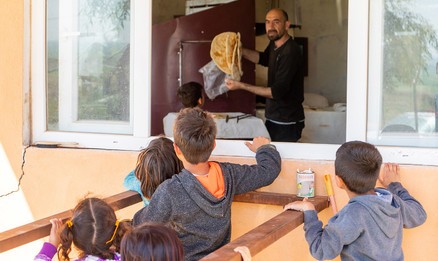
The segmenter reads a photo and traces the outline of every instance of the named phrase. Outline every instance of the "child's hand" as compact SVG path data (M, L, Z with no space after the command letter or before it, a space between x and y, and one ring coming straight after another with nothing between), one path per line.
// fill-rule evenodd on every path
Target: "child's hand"
M234 249L235 252L239 252L241 255L243 261L251 261L252 259L250 252L251 251L247 248L249 247L243 246L239 246Z
M399 167L399 165L394 163L385 163L383 169L380 174L379 176L379 180L381 184L385 187L388 187L389 184L393 182L400 182Z
M270 143L270 140L268 138L264 137L255 137L254 139L253 137L253 142L245 142L245 144L251 151L256 152L258 148L262 146Z
M50 232L49 239L49 243L56 247L57 248L60 243L61 239L60 238L60 229L62 226L62 220L60 219L51 219L50 222L52 225Z
M308 210L315 210L315 209L314 205L310 202L309 202L307 198L304 198L303 201L295 201L288 204L284 207L284 210L292 210L303 211L301 212Z

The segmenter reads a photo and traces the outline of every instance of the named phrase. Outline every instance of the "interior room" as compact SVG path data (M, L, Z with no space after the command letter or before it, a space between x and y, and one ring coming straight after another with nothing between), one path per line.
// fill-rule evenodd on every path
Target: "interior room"
M291 1L255 1L255 21L252 29L253 21L243 22L254 17L250 14L242 15L242 10L237 10L236 18L232 12L238 5L232 1L170 1L154 0L152 13L153 17L153 29L159 33L153 35L153 46L156 38L161 37L159 46L163 47L163 41L178 41L179 46L173 42L167 45L164 57L167 62L170 55L177 57L182 51L183 58L177 73L166 65L166 78L158 84L152 84L152 92L160 92L160 97L167 97L162 101L153 101L156 112L152 114L152 135L163 133L161 120L168 112L176 112L182 107L176 97L176 88L185 81L194 80L202 82L202 74L197 71L212 58L208 57L211 38L224 31L240 30L244 47L263 51L269 41L264 32L264 21L266 12L273 7L278 7L287 11L291 22L289 33L302 43L305 60L306 74L304 81L305 100L303 104L305 109L305 127L300 142L309 143L340 144L345 141L346 119L346 87L348 8L346 0L338 1L297 0ZM215 113L227 112L250 113L264 121L263 99L250 94L229 92L221 95L212 100L207 98L205 109ZM254 81L257 86L267 86L267 69L259 65L254 66L243 59L244 79L250 82ZM170 31L163 28L176 26L173 24L178 24L179 28L166 37L165 32ZM215 9L224 11L227 15L208 13ZM161 76L153 71L152 81ZM185 20L192 26L183 26ZM211 17L218 17L213 22ZM194 20L201 21L194 25ZM188 66L186 59L191 59ZM238 136L229 138L245 138ZM231 6L227 11L225 6ZM243 119L240 124L246 124Z

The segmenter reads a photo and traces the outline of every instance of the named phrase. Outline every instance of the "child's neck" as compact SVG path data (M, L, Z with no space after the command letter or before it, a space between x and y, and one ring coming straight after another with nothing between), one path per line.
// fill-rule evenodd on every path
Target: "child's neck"
M376 195L376 194L374 190L374 189L362 194L358 194L347 189L346 190L346 191L348 195L349 198L351 199L357 196L368 195Z
M208 162L208 161L206 162L202 162L197 164L193 164L186 162L184 162L184 168L196 176L201 176L209 174L210 166Z

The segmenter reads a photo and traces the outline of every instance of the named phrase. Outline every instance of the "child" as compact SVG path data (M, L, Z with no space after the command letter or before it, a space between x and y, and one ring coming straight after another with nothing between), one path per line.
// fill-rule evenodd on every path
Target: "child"
M36 261L44 261L51 260L57 251L58 245L58 260L70 260L69 255L72 249L72 242L79 251L79 257L78 261L93 261L116 260L121 260L119 252L121 239L124 233L130 228L130 224L126 222L119 222L112 207L103 200L96 198L86 198L80 202L73 211L72 218L63 225L61 219L51 219L52 227L50 232L49 241L44 244L40 252L35 258Z
M304 211L304 224L305 236L310 248L311 255L318 260L333 259L340 254L342 260L403 260L402 243L402 228L414 228L424 223L426 219L426 214L421 204L413 198L401 184L397 164L386 163L379 178L379 173L382 161L380 153L373 145L359 141L351 141L343 144L336 153L335 168L335 177L337 186L345 190L349 196L350 200L344 208L328 221L327 225L322 229L322 222L318 220L317 214L313 205L305 200L293 202L286 205L285 209ZM375 188L377 178L388 189Z
M177 233L183 244L185 255L185 260L197 260L221 247L230 241L231 227L231 206L234 195L249 192L272 183L279 173L281 168L281 158L275 147L269 143L269 139L261 137L254 138L252 142L245 142L249 149L256 153L257 165L243 165L213 162L208 160L215 146L216 125L210 114L198 108L186 108L181 111L176 120L174 130L174 147L177 155L183 163L184 168L180 173L165 181L158 187L151 200L149 206L136 213L133 222L137 225L147 221L163 223L173 228Z
M196 82L189 82L184 84L177 89L177 96L183 106L183 108L187 108L202 107L204 103L204 99L202 91L203 87L202 85ZM174 123L178 114L174 112L169 112L163 119L163 124L164 132L165 136L169 137L173 136L173 131Z
M196 82L189 82L184 84L177 89L177 95L179 99L184 107L185 108L201 107L202 106L204 101L202 92L203 86L200 84Z
M160 137L153 140L149 143L148 147L142 150L138 156L136 168L125 177L123 185L126 189L138 192L142 198L145 206L149 205L149 200L156 189L163 181L178 173L182 170L182 163L178 158L175 153L172 140L164 137Z
M184 261L183 247L175 231L170 228L163 226L165 225L150 223L145 223L126 233L123 238L121 244L121 256L124 261Z

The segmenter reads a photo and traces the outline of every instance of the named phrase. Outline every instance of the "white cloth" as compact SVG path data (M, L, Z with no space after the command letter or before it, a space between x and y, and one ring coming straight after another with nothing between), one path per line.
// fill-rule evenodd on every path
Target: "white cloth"
M237 118L231 118L233 117L246 115L245 113L235 112L225 112L223 113L213 113L215 122L217 127L217 133L216 138L221 139L251 139L255 137L262 136L268 138L270 138L269 134L262 119L253 116L242 118L237 121ZM169 137L173 137L173 128L174 122L177 116L177 112L169 112L163 119L164 132L165 136ZM229 118L228 123L226 119L227 114Z

